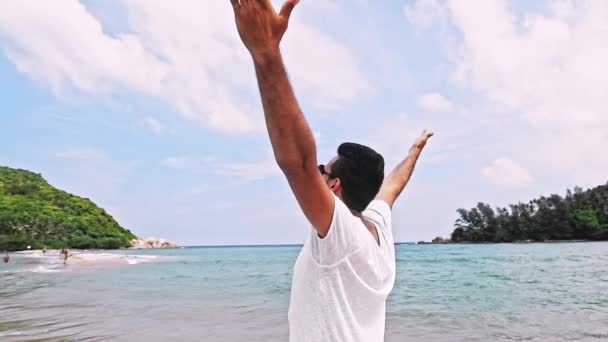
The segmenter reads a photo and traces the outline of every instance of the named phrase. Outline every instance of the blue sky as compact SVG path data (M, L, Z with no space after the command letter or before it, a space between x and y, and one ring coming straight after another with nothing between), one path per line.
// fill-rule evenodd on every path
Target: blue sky
M425 128L437 132L421 159L413 180L393 210L396 241L415 241L450 234L457 208L474 206L479 200L501 205L564 190L575 185L592 186L606 182L608 166L608 87L608 47L605 43L608 3L601 1L465 1L447 0L389 1L303 0L296 10L283 46L286 63L301 104L316 135L320 161L329 160L341 141L365 142L385 155L389 169L405 156L415 137ZM0 116L0 165L30 169L43 174L54 186L91 199L108 210L122 224L139 235L173 238L183 245L301 243L309 228L279 171L273 164L251 63L236 34L229 2L116 0L44 2L29 0L0 3Z

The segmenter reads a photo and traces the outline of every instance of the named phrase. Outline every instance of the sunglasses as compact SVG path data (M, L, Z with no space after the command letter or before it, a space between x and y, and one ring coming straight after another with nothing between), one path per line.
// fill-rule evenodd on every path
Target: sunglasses
M330 178L335 178L331 173L326 171L325 169L325 165L323 164L321 164L317 166L319 170L322 175L326 175Z

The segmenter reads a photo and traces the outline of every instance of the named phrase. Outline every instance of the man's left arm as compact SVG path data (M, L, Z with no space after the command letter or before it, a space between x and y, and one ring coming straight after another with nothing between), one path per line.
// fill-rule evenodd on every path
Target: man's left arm
M316 146L313 135L300 108L290 83L281 55L279 45L288 25L290 15L298 0L288 0L283 6L280 12L276 12L269 0L231 0L235 13L237 26L241 39L252 55L264 110L267 128L277 164L284 173L297 200L305 215L321 237L327 236L333 215L334 205L333 194L328 190L324 180L317 168Z
M434 134L425 130L422 134L416 141L410 150L408 156L400 163L396 167L385 179L377 196L376 199L382 200L387 203L390 208L392 208L395 201L400 195L409 181L414 171L417 161L428 141Z

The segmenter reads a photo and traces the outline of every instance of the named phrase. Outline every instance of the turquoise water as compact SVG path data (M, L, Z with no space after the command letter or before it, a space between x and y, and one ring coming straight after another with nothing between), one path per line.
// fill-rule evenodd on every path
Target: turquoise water
M0 265L0 341L11 341L60 338L66 340L89 341L109 340L119 341L286 341L288 336L287 317L291 272L299 247L232 247L228 248L193 248L170 250L128 251L129 254L160 256L151 262L130 265L125 262L61 266L53 256L44 259L14 255L11 263ZM439 245L400 245L397 249L397 282L387 307L387 341L571 341L608 341L608 243L566 243L561 244Z

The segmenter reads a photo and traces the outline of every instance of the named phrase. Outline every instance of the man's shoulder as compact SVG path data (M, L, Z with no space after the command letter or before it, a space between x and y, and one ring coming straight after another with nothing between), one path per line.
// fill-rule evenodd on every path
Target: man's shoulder
M386 219L390 219L392 213L391 208L387 202L380 199L376 199L371 202L363 213L363 215L367 217L372 216L372 218L375 216L379 216L386 220Z
M385 200L381 199L374 199L373 202L372 200L366 209L367 210L372 209L379 210L377 209L385 210L389 212L391 211L391 207L390 206Z

